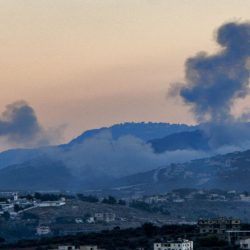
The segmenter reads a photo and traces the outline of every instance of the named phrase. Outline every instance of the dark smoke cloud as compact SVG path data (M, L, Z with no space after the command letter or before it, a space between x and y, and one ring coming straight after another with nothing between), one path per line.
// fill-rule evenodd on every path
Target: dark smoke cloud
M7 105L5 110L2 114L0 118L0 138L4 138L5 142L8 144L16 146L38 146L45 145L49 144L49 138L47 133L43 129L39 122L34 110L27 102L23 101L20 101Z
M180 95L187 104L191 105L196 117L199 122L205 122L209 121L218 122L224 121L232 118L231 113L231 108L235 99L244 97L250 92L248 87L250 72L250 23L227 23L219 28L217 34L217 42L222 47L219 53L212 55L208 55L205 53L200 53L196 56L187 60L186 63L186 85L180 89Z
M216 41L221 47L218 53L212 55L208 55L204 52L198 54L194 57L187 59L186 64L186 73L185 71L186 80L186 84L176 84L172 90L171 95L179 94L186 104L190 105L195 116L198 122L203 124L201 127L204 133L209 139L212 148L217 148L226 145L232 145L239 146L244 149L249 146L250 136L250 125L246 122L250 116L245 114L238 118L234 117L231 111L235 101L237 99L246 97L249 93L250 61L250 23L238 23L233 22L222 25L216 33Z

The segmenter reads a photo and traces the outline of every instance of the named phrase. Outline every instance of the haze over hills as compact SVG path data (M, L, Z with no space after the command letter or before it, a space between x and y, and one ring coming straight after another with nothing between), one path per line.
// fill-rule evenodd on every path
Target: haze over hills
M116 182L116 186L127 186L136 187L137 189L152 193L163 192L174 189L179 188L215 189L230 190L237 190L242 191L249 190L250 168L250 150L247 151L230 153L225 155L219 155L209 158L195 160L185 163L175 164L171 164L167 166L143 173L140 173L120 179Z
M117 186L126 185L139 185L146 192L155 190L161 192L175 188L185 187L200 188L224 188L244 190L247 186L250 173L248 166L250 159L250 151L239 152L207 158L205 152L210 152L209 141L202 131L193 126L147 123L126 123L122 125L115 125L110 128L111 135L108 128L87 131L77 138L66 144L47 148L11 150L1 153L0 188L5 189L40 190L58 190L63 189L78 190L107 187L111 183ZM189 150L197 150L198 154L194 154L185 162L185 158L181 159L181 163L173 163L177 160L170 155L177 153L177 158L181 158L184 152L194 152ZM168 135L161 138L145 141L153 136L158 136L164 133ZM135 137L131 137L129 127L132 133L144 138L145 142ZM204 157L204 159L189 161L195 159ZM124 166L119 162L124 159ZM115 174L122 171L121 175ZM134 144L130 143L134 140ZM109 132L107 137L106 132Z
M126 169L130 168L133 172L128 170L128 174L134 173L140 164L141 166L140 170L152 169L158 166L160 161L162 164L166 159L159 159L155 155L151 147L147 142L147 140L177 133L183 131L192 131L197 128L194 126L189 126L181 124L147 123L126 123L114 125L109 128L102 128L87 131L67 144L33 149L16 149L5 151L0 154L0 183L0 188L9 189L15 188L24 189L59 189L68 187L72 189L79 187L82 188L87 186L92 187L94 182L102 185L103 176L107 180L114 177L112 171L123 172L126 176ZM120 164L121 160L127 162L124 166ZM102 159L106 159L107 163L103 166ZM121 165L118 170L115 169L117 164ZM87 161L85 165L81 165L83 161ZM90 152L95 151L92 157ZM110 150L105 151L106 147ZM51 183L52 178L55 180ZM100 156L100 161L97 160ZM113 169L111 171L111 164Z
M35 158L44 154L52 149L56 149L57 147L66 149L78 144L82 143L86 140L92 138L97 135L101 133L111 133L113 139L117 139L123 136L130 135L145 141L166 136L171 134L180 132L185 131L193 131L197 126L190 126L183 124L156 123L151 122L149 123L131 123L127 122L122 124L117 124L110 127L105 127L86 131L68 143L62 145L38 148L24 149L15 149L4 151L0 153L0 169L10 165L21 163Z
M238 152L190 161L185 163L174 163L149 171L139 173L121 178L112 178L108 175L100 175L93 173L89 173L87 169L84 175L74 175L62 161L58 161L44 156L19 164L10 166L0 170L0 189L7 189L36 190L81 190L95 188L110 188L128 186L134 187L147 193L164 192L177 188L198 188L211 189L216 188L228 190L234 189L243 191L248 190L250 174L250 150Z
M115 125L109 128L104 128L87 131L67 144L35 149L20 149L5 151L0 154L0 189L45 190L58 190L62 189L77 190L108 187L111 182L117 186L125 185L140 185L144 191L156 191L163 192L170 189L183 187L202 188L223 188L244 190L248 185L250 174L248 167L250 160L250 151L239 152L208 158L218 152L211 147L210 139L204 132L196 126L156 123L127 123Z

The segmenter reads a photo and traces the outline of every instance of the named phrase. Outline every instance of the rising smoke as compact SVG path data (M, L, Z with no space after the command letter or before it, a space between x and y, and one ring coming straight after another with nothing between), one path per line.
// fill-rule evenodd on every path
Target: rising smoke
M36 115L34 110L27 102L23 101L20 101L7 105L5 110L2 114L0 118L0 138L4 139L5 143L15 146L29 146L27 147L45 145L49 144L50 139L48 135L39 123Z
M235 100L246 97L249 93L250 61L250 23L238 23L232 22L221 26L217 32L216 41L221 47L220 51L216 54L212 55L208 55L203 52L198 54L194 57L187 59L185 75L186 77L186 83L181 85L178 93L186 104L190 106L196 118L198 123L203 123L202 128L207 137L210 138L210 143L213 147L217 147L225 145L235 145L244 146L250 139L250 126L246 123L244 119L236 119L231 113Z
M219 28L217 34L217 41L221 48L217 54L211 55L204 53L200 53L186 61L186 84L182 84L178 93L182 98L186 104L190 106L202 130L209 141L213 152L206 152L191 150L179 150L157 154L154 153L150 145L135 137L127 136L115 139L109 134L101 134L83 142L81 145L77 145L59 157L79 176L86 176L100 174L100 176L114 176L119 177L152 169L159 166L168 164L172 162L182 162L197 158L207 157L217 153L225 153L239 150L250 146L250 127L243 118L237 119L230 113L235 100L239 98L243 98L247 96L249 92L250 62L250 23L228 23Z
M208 153L195 150L179 150L157 154L155 153L150 144L147 143L140 139L130 135L122 136L116 139L112 135L109 131L105 132L102 132L94 136L83 141L82 143L73 145L66 150L52 151L50 157L56 157L63 161L68 168L72 170L73 175L88 179L92 176L97 177L120 177L129 175L154 169L161 166L175 162L182 163L193 159L211 156Z

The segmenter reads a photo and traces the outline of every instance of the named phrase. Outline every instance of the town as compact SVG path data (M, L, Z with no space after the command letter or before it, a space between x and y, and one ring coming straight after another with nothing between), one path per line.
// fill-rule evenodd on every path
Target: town
M36 249L75 250L79 249L86 250L95 250L104 249L109 250L114 249L153 250L186 250L225 249L250 249L250 224L244 224L237 218L221 218L199 219L195 225L165 225L161 227L158 227L150 223L145 223L140 227L132 229L132 228L125 229L115 228L97 233L80 234L63 237L41 238L38 240L21 241L17 243L6 245L2 244L1 249L8 249Z
M148 224L158 227L170 226L175 225L181 229L182 227L190 229L192 233L188 238L189 233L177 234L170 233L170 237L166 238L167 234L157 238L159 241L151 241L149 249L159 250L180 249L190 250L195 248L200 249L197 245L197 241L214 241L227 246L240 247L243 249L250 249L250 226L247 225L248 221L247 208L250 204L249 196L247 192L212 190L177 189L165 194L148 196L143 196L129 199L110 196L104 197L99 197L89 194L76 194L64 192L38 192L34 193L20 192L0 192L0 223L2 230L0 234L2 245L15 244L23 240L38 241L46 239L52 239L56 237L74 237L74 235L97 233L105 230L110 231L115 230L130 230L142 227ZM245 207L245 217L227 216L225 205L223 206L225 215L212 213L208 205L201 215L205 216L196 215L197 211L194 207L192 217L185 216L184 207L193 202L197 204L198 201L202 201L206 204L216 204L216 208L220 203L233 205L238 204L239 208ZM105 247L94 244L88 245L81 245L68 242L67 245L59 244L55 244L54 249L101 249ZM172 210L182 209L181 216L176 216ZM147 249L147 246L143 245L137 249ZM187 206L185 210L189 209Z

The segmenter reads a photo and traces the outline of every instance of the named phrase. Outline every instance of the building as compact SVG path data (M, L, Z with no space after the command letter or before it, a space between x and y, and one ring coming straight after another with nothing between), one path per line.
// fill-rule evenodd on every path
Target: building
M238 242L240 242L240 249L248 249L249 250L250 248L250 238L246 238L248 239L242 239Z
M79 246L79 247L72 245L61 245L60 247L59 245L57 249L52 249L55 250L100 250L102 249L97 249L99 248L95 245L91 245Z
M59 201L44 201L37 204L38 207L57 207L62 206L66 204L66 202L62 200L57 200Z
M41 225L43 226L38 226L36 229L36 231L37 235L41 236L50 234L51 232L50 227L48 226Z
M94 217L90 217L86 219L86 222L90 224L95 223L95 218Z
M83 219L81 218L76 218L75 221L78 225L79 224L83 223Z
M80 250L98 250L98 247L94 245L88 245L90 246L87 245L85 246L80 246Z
M198 227L201 234L207 234L205 233L214 234L223 234L227 231L231 230L232 231L236 230L234 231L240 230L241 226L241 221L237 219L218 218L214 219L202 219L198 220Z
M229 245L240 245L240 241L243 240L250 238L250 231L244 230L234 230L232 231L228 231L226 232L227 240Z
M109 213L105 212L107 213L95 213L94 217L95 219L95 221L100 222L105 222L109 223L115 221L116 217L117 216L113 213Z
M242 195L241 193L240 198L241 201L250 202L250 196L247 196L243 194Z
M18 194L19 193L14 193L13 196L14 201L17 201L19 199Z
M175 241L170 241L162 243L154 243L154 250L193 250L193 241L191 241L183 239L179 239Z
M73 245L61 245L63 246L57 246L59 247L55 250L76 250L77 248Z

